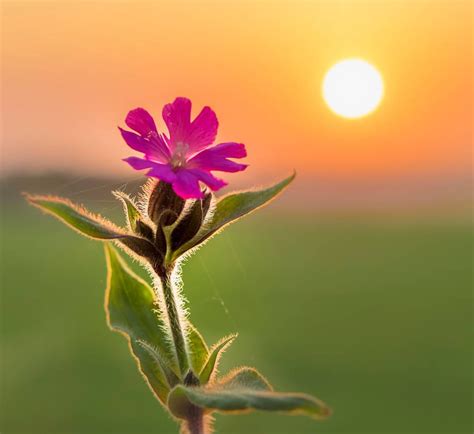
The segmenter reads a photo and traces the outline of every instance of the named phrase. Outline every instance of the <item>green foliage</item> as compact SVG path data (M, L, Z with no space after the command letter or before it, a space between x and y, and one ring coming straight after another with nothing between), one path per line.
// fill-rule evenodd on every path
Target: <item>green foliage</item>
M194 326L188 322L188 326L187 335L189 351L190 360L191 366L194 372L200 373L209 356L209 350L202 336Z
M134 254L147 259L152 262L156 262L156 258L160 256L160 254L152 243L147 239L129 234L123 229L116 226L111 222L102 217L93 214L64 198L48 196L33 196L27 195L27 200L34 205L62 221L80 233L91 238L101 240L114 240L131 250Z
M222 354L225 350L235 339L238 335L231 335L220 340L211 350L207 360L201 371L199 371L199 379L202 384L207 384L212 378L217 369L219 360Z
M225 226L269 202L293 180L292 176L267 189L230 194L214 203L212 193L207 193L204 199L185 201L177 196L168 184L159 181L138 206L127 194L119 192L114 194L123 203L129 231L122 229L64 199L44 196L27 196L30 202L60 219L84 235L101 240L114 240L127 248L132 256L138 255L148 260L147 268L155 275L153 288L133 273L115 249L109 245L105 246L108 271L108 284L106 292L105 309L109 327L125 336L141 373L157 398L176 418L182 420L182 430L191 434L208 432L205 418L214 411L225 412L239 412L257 410L309 415L318 418L326 417L330 412L323 403L309 395L289 393L275 393L267 381L254 368L241 368L221 379L216 378L220 358L224 351L235 339L236 335L225 337L209 350L204 340L196 328L189 323L180 289L180 276L175 271L175 263L180 255L203 242ZM147 210L147 217L139 210Z
M47 196L26 196L31 203L58 218L82 234L100 240L116 239L119 243L141 258L145 258L155 271L167 269L171 269L178 258L185 253L204 242L225 226L239 219L245 215L268 203L278 195L294 179L295 174L269 188L229 194L216 202L210 192L201 200L185 201L176 195L167 182L147 183L147 193L139 204L123 192L115 192L114 195L123 203L129 231L118 227L106 219L95 215L63 198ZM147 216L142 215L146 212Z
M226 413L246 412L254 410L307 415L317 419L322 419L330 415L330 410L325 404L313 397L303 394L274 392L267 380L253 368L241 368L229 374L229 375L211 387L189 387L182 385L177 385L171 392L168 398L168 406L173 414L179 418L186 417L186 410L192 403L208 412L215 411Z
M116 239L125 237L127 234L122 230L100 216L96 216L66 199L52 196L40 196L26 195L27 200L32 204L61 220L68 225L82 234L95 239Z
M143 219L141 213L132 199L126 194L121 191L113 192L114 196L118 199L123 203L125 212L127 217L127 221L131 230L135 232L136 228L137 222Z
M266 189L232 193L221 198L217 202L212 214L195 237L176 250L173 257L177 259L180 255L204 242L210 237L225 226L239 219L245 215L259 208L268 203L273 199L293 181L295 174Z
M129 229L134 233L151 241L153 241L154 236L152 228L145 222L146 218L142 214L137 205L128 195L121 191L113 192L114 196L122 202L126 216Z
M151 287L132 272L127 266L116 250L107 244L105 248L108 268L108 285L106 293L105 306L108 324L111 329L120 332L128 338L133 353L137 359L140 370L157 397L164 403L171 386L169 382L169 371L178 372L177 363L174 357L171 345L171 337L167 335L163 322L158 318L154 292Z
M155 362L156 366L160 368L162 372L165 376L169 387L172 387L179 383L180 381L179 375L173 370L172 365L166 357L162 353L158 347L153 347L147 342L143 341L139 341L139 343L149 354Z
M176 418L187 420L197 407L208 413L213 411L228 412L259 410L283 412L290 414L305 414L318 418L326 417L330 410L320 401L308 395L300 394L275 393L265 379L253 368L242 368L219 380L215 380L218 361L225 348L231 344L236 336L232 335L221 340L210 351L196 328L189 323L187 334L187 344L191 368L200 374L196 384L203 386L188 385L179 372L179 368L173 348L173 340L162 319L160 311L156 305L156 295L152 288L129 270L127 266L115 249L106 245L106 251L109 273L105 304L109 326L127 336L132 351L137 360L140 371L161 403L165 405Z

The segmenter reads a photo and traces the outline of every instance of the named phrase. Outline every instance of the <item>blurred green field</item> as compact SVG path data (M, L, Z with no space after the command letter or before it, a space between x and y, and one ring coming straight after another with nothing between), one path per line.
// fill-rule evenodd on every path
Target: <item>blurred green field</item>
M356 433L471 433L472 381L471 225L463 221L422 217L416 219L361 217L314 217L277 213L272 206L236 224L210 242L184 266L185 292L192 308L192 321L201 329L209 344L231 332L238 331L240 336L223 358L221 373L236 365L253 365L259 368L279 390L310 392L329 403L336 412L326 423L305 418L256 414L241 416L216 416L217 433L251 434ZM160 407L140 377L123 338L106 329L103 307L105 267L101 243L84 239L57 222L24 205L4 209L2 223L2 305L1 314L2 352L2 394L0 432L5 433L144 433L176 434L176 427Z

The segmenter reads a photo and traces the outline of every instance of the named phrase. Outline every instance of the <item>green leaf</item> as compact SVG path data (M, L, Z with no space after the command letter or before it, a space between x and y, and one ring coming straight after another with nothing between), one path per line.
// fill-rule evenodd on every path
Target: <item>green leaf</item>
M217 386L218 388L233 389L250 389L256 391L260 390L263 391L274 391L267 379L254 368L246 367L242 367L234 370L220 380Z
M122 202L127 219L128 226L131 231L151 241L155 240L154 239L154 234L152 229L149 225L145 223L145 219L135 203L128 195L121 191L116 191L112 194Z
M93 214L64 198L45 196L31 196L27 195L27 200L32 204L62 221L80 233L94 239L105 240L115 240L125 246L138 256L146 258L153 262L160 258L160 253L152 243L144 238L131 235L126 233L123 229L119 228L109 221L99 216Z
M175 252L174 257L175 259L188 250L199 245L225 226L237 220L243 216L259 208L268 203L278 195L284 188L288 186L295 177L295 173L289 177L271 187L261 190L232 193L223 197L218 200L213 213L209 221L205 223L204 228L193 239L186 243Z
M133 252L131 255L133 258L133 253L141 257L147 258L152 264L162 259L162 255L152 243L146 239L130 235L128 235L119 239L118 242L125 246Z
M93 214L64 198L49 196L38 196L26 195L26 199L32 204L46 212L54 216L82 234L95 239L117 239L128 236L122 229L118 228L112 223L99 216Z
M140 373L156 398L164 405L166 405L167 400L171 387L168 383L162 368L150 352L142 346L140 342L135 340L129 340L129 347L134 359L135 359Z
M173 414L177 417L185 416L188 407L193 404L209 411L217 411L225 413L248 412L254 410L277 412L289 414L298 414L307 415L317 419L323 419L330 415L330 409L324 403L309 395L297 393L280 393L274 392L266 379L253 368L242 368L235 371L211 388L207 387L188 387L181 385L176 386L170 393L168 399L168 406Z
M134 202L128 195L121 191L114 191L113 194L115 197L121 201L124 207L124 210L127 216L127 219L130 229L135 232L136 230L136 225L138 221L142 218L141 214Z
M144 341L139 341L139 343L150 355L156 363L166 377L168 384L170 388L174 387L180 380L178 376L169 365L169 364L166 358L161 352L158 348L154 348L148 343Z
M200 373L209 355L209 351L207 346L202 336L192 324L188 323L187 339L188 343L188 347L190 350L190 360L191 366L194 372L196 373Z
M150 286L131 271L114 248L106 243L105 247L108 269L108 285L106 293L105 307L107 316L107 321L110 328L123 334L128 339L132 351L137 360L141 372L157 397L164 403L170 388L169 379L167 375L169 370L176 372L176 363L173 359L171 350L169 345L170 339L166 334L163 324L158 317L157 309L155 301L155 294Z
M207 360L199 375L199 379L201 384L207 384L215 374L220 358L226 348L234 341L237 336L236 334L225 337L212 347Z

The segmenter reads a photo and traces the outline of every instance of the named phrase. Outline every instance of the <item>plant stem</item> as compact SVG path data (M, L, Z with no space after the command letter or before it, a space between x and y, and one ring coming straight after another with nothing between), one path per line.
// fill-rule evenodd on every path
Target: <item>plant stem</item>
M179 311L181 303L177 300L179 296L173 287L171 272L162 273L157 270L162 285L164 304L169 321L169 325L176 353L178 364L183 377L187 374L189 367L189 360L186 345L184 329L180 316Z
M192 412L186 422L186 426L189 434L205 434L204 418L202 410L198 407L193 407Z

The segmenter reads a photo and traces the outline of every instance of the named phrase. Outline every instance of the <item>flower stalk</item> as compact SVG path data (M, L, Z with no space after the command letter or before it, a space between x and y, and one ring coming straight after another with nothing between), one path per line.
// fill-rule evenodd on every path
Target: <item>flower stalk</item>
M210 431L205 431L205 428L203 412L199 407L195 406L191 412L190 416L187 420L184 425L184 429L187 430L187 434L210 434Z
M163 300L162 307L165 311L165 316L168 318L170 333L173 343L173 347L175 351L178 364L181 375L184 378L189 369L189 359L185 336L186 336L185 319L180 313L181 309L182 309L178 291L174 284L173 271L168 271L162 276L158 275L159 281L162 291Z
M204 418L204 413L203 409L195 405L190 405L187 412L188 414L183 426L182 430L187 434L211 434L212 430L210 429L209 425L206 425ZM198 387L200 384L199 380L191 370L184 380L185 386L192 387Z

